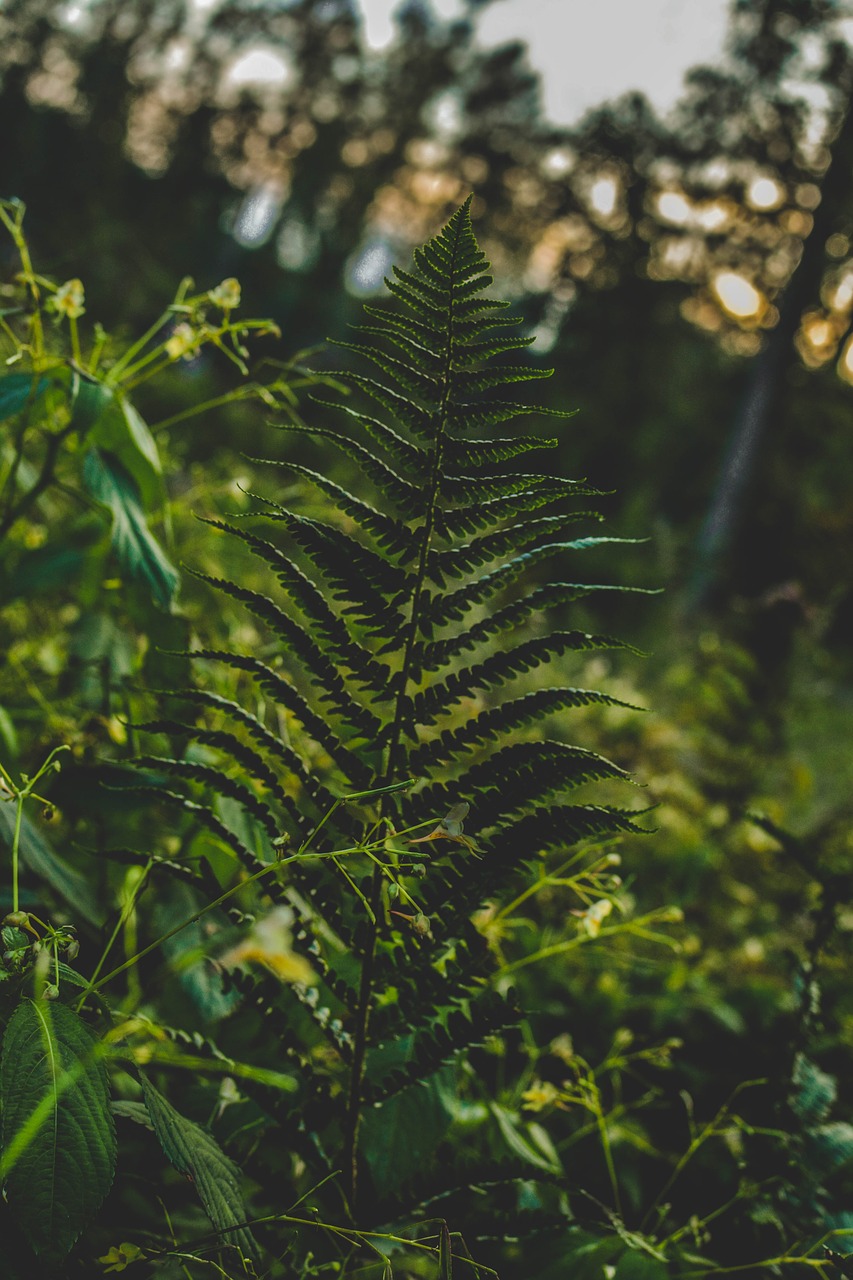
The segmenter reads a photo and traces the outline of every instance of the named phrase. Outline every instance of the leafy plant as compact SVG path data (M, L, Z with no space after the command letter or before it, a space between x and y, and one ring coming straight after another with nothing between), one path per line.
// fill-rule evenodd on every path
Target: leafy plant
M246 338L278 332L270 321L236 317L240 302L240 284L231 277L204 293L192 294L192 280L183 279L171 304L140 337L120 350L100 324L84 335L79 322L86 313L85 290L80 278L57 284L35 271L24 230L25 205L18 200L0 200L0 223L13 241L22 269L5 291L7 303L0 315L0 341L7 347L6 371L0 378L0 423L4 424L0 461L0 547L5 553L2 568L7 596L19 593L39 560L32 546L9 563L10 543L24 518L56 523L57 511L45 504L63 494L110 517L112 550L121 572L140 583L158 608L169 609L178 587L178 573L148 525L149 515L166 520L166 496L162 457L154 432L231 401L254 397L273 407L292 406L300 377L295 371L266 381L248 380ZM232 362L247 382L212 402L199 404L149 428L133 400L133 392L178 362L195 357L205 346L213 346ZM85 556L65 529L61 578L81 569Z
M345 414L350 430L287 424L355 467L364 482L359 495L294 457L278 464L324 503L325 520L265 498L250 519L208 521L246 547L279 579L280 596L196 571L195 576L256 614L269 636L262 656L199 648L197 662L248 678L265 708L257 715L247 692L241 703L202 686L169 695L186 711L198 706L216 717L201 726L174 716L141 727L196 744L179 758L155 753L138 759L138 767L211 788L221 796L216 812L163 787L146 793L188 808L254 875L283 843L300 851L277 895L298 915L294 941L316 972L315 982L280 991L272 978L234 979L246 999L256 1002L300 1082L299 1095L262 1104L282 1139L322 1179L332 1179L359 1227L405 1221L405 1183L429 1164L454 1118L450 1063L519 1023L513 991L497 988L487 942L472 922L472 912L523 879L544 855L590 837L637 829L631 813L569 797L588 780L625 776L591 749L540 735L539 725L576 706L617 701L602 692L546 681L550 663L564 655L620 646L613 638L567 627L547 629L543 617L603 587L570 578L541 578L539 567L620 539L574 533L595 514L574 505L595 490L527 466L529 452L556 444L536 437L479 434L535 410L500 393L548 372L503 359L531 341L516 335L505 304L488 297L488 265L472 233L469 201L387 286L397 306L365 308L369 319L346 349L375 371L336 375L379 407L376 411L318 401ZM478 1139L484 1168L502 1134L493 1117ZM366 810L334 800L342 792L372 793ZM462 828L471 812L476 839ZM517 1146L537 1156L519 1133Z

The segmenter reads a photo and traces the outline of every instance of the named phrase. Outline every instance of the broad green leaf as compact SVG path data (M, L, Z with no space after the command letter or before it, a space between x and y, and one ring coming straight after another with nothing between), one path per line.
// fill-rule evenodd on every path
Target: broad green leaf
M621 1256L616 1266L614 1280L665 1280L669 1274L669 1269L664 1263L645 1253L635 1250L630 1250Z
M153 1132L154 1126L147 1109L143 1103L129 1100L116 1100L111 1103L111 1111L114 1116L127 1119Z
M205 1211L216 1229L223 1234L223 1241L236 1247L244 1257L258 1259L258 1247L249 1229L241 1225L247 1217L239 1184L239 1170L223 1152L213 1137L196 1123L181 1116L145 1077L141 1076L144 1100L158 1139L168 1160L194 1183Z
M71 388L71 424L81 440L93 429L114 401L114 391L102 382L88 376L83 376L75 372Z
M162 477L162 466L156 443L147 425L135 407L128 400L115 396L93 428L89 440L92 444L115 455L137 483L144 504L148 510L157 510L162 507L165 494Z
M426 1166L453 1121L449 1103L453 1090L453 1068L445 1068L420 1085L402 1090L377 1108L369 1109L363 1116L360 1141L362 1153L367 1163L377 1194L381 1197L387 1196Z
M26 373L12 373L0 378L0 421L4 421L21 411L28 403L33 403L42 393L48 385L46 378L39 379L36 386L33 375Z
M7 762L17 757L18 751L18 740L13 721L4 707L0 704L0 747Z
M561 1173L561 1167L553 1149L547 1155L538 1150L531 1140L516 1129L515 1124L516 1117L507 1109L496 1103L490 1105L489 1109L496 1120L504 1141L512 1153L525 1162L553 1173Z
M78 915L90 923L99 926L103 923L102 913L95 906L91 887L85 877L66 864L47 843L25 812L22 819L19 850L22 864L52 887ZM13 805L0 803L0 844L11 849L15 820L15 811Z
M34 1251L48 1263L61 1262L100 1206L112 1183L116 1159L115 1127L109 1106L107 1074L91 1029L64 1004L26 999L19 1004L8 1023L3 1043L0 1083L3 1102L2 1131L2 1162L6 1197Z
M94 448L87 455L83 470L84 481L92 496L110 510L113 518L112 545L122 566L131 576L146 582L155 601L163 608L168 608L177 590L178 574L149 529L140 500L139 488L134 478L118 458L107 451Z
M226 916L208 912L205 926L199 919L162 943L164 955L188 997L207 1021L216 1021L226 1016L239 1001L240 995L233 988L226 991L222 973L209 959L210 942L209 929L214 922L221 928L229 923ZM173 928L189 918L203 906L204 900L193 887L178 881L170 886L169 893L154 904L154 922L158 935L168 935Z

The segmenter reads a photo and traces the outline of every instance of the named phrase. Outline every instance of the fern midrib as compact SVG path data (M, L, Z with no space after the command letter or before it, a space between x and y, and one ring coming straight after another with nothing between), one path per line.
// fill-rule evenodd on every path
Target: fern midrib
M447 337L441 368L442 392L438 410L429 484L418 564L411 600L411 609L402 665L398 676L399 682L381 785L390 785L398 768L403 744L402 726L407 703L406 692L421 625L421 604L434 529L452 384L452 362L454 343L454 310L453 281L462 233L461 228L455 239L448 268L449 290ZM374 920L362 966L347 1111L344 1172L349 1181L349 1201L355 1211L358 1187L358 1134L361 1112L361 1098L373 988L373 973L381 918L381 900L383 877L379 866L374 866L371 883L370 904Z
M430 479L416 579L412 594L411 614L403 661L399 677L400 684L396 698L393 724L387 751L383 785L393 782L402 743L402 721L407 704L406 691L421 625L421 605L431 545L435 529L435 520L447 429L448 407L452 388L453 322L454 303L451 285L448 319L447 340L442 360L442 392L437 417L437 429L432 454ZM457 239L449 270L452 279L458 245Z

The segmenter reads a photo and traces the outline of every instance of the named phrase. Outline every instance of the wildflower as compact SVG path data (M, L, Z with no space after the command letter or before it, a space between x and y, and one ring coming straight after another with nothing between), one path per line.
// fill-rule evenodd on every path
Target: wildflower
M165 344L165 352L171 359L190 358L196 353L200 335L186 321L178 324Z
M234 276L225 279L217 286L208 293L209 300L223 311L229 311L239 307L241 299L241 287L239 282Z
M584 912L580 913L580 925L590 938L598 937L603 921L609 916L613 909L613 903L608 899L601 899L594 903Z
M551 1042L549 1049L550 1054L559 1058L568 1065L574 1061L575 1057L575 1053L572 1039L568 1033L562 1033Z
M69 319L77 319L85 313L85 298L83 285L81 279L75 278L63 283L48 301L47 306L52 310Z
M522 1093L523 1108L528 1111L538 1112L549 1106L553 1105L559 1098L559 1091L552 1083L548 1082L535 1081L531 1087Z
M256 963L262 965L283 982L309 983L314 976L307 961L293 950L291 936L292 914L287 907L276 907L256 922L243 941L218 958L226 968L245 963Z
M130 1264L143 1258L145 1254L137 1245L125 1242L117 1246L112 1246L107 1254L98 1258L99 1262L103 1264L106 1272L120 1272L125 1270Z

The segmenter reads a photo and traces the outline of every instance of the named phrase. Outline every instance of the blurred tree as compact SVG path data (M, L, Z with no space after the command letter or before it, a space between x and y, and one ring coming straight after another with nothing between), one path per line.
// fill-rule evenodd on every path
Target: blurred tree
M255 311L274 315L296 346L342 332L362 297L473 188L478 232L499 276L512 287L542 351L559 367L549 394L584 409L583 432L566 434L572 470L633 495L617 517L642 528L658 517L663 577L686 576L689 548L706 511L697 593L703 596L739 512L741 534L725 569L725 590L757 599L786 583L800 583L790 596L836 605L845 534L853 522L844 490L839 429L849 392L832 370L852 379L853 257L850 252L851 162L839 154L852 63L842 0L735 0L726 63L691 72L681 106L666 128L636 94L592 113L573 131L551 127L541 116L537 84L519 43L488 51L475 45L476 0L459 23L442 23L418 0L401 8L396 41L382 53L366 48L354 0L292 0L287 5L238 0L202 7L175 0L97 0L84 8L50 0L9 0L0 17L0 189L29 201L31 233L44 266L55 275L85 274L92 310L109 322L145 320L184 271L205 287L225 275L239 275ZM712 498L712 477L730 430L730 459ZM763 436L762 468L749 489L746 482Z

